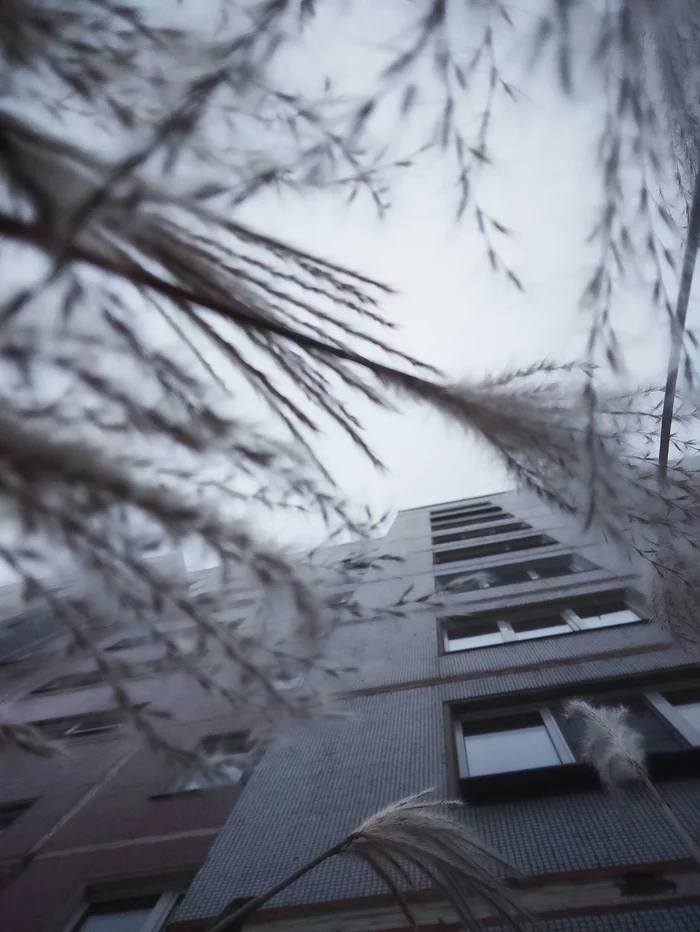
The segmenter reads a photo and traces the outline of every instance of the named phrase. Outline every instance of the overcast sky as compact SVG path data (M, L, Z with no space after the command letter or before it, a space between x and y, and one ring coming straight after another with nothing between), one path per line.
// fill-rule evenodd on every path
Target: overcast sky
M399 345L455 377L467 380L547 358L565 362L581 357L589 322L578 306L578 298L594 257L584 244L600 201L594 154L600 99L585 81L573 99L564 100L551 70L515 79L523 94L519 102L498 111L492 143L496 163L483 175L478 189L485 209L513 230L508 256L526 286L524 295L492 273L473 222L453 223L455 195L438 159L427 159L400 184L392 211L380 222L368 202L357 201L350 206L335 198L268 199L247 209L250 222L291 242L388 283L399 291L383 308L388 317L400 325ZM350 495L380 507L403 508L492 492L508 486L509 481L475 440L424 411L408 406L399 417L374 410L356 401L370 442L389 470L379 475L351 446L334 436L321 443L321 451L333 474ZM344 12L321 19L308 35L301 59L314 77L327 69L346 87L360 86L374 63L376 5L356 1L339 5ZM631 383L659 382L665 373L666 339L640 286L616 303L615 311ZM513 75L521 75L522 49L514 48L511 57Z
M495 109L491 141L492 163L476 181L480 206L513 231L504 252L525 286L523 294L491 270L472 216L456 224L454 179L437 155L427 155L397 183L391 211L380 221L370 200L360 197L349 206L340 195L266 196L247 205L242 217L258 229L391 285L398 293L383 304L384 314L399 326L397 347L434 365L455 379L472 380L543 360L567 362L581 358L590 319L579 307L579 296L596 258L585 241L601 204L595 149L602 100L592 81L581 80L573 97L563 98L552 67L541 67L534 73L525 66L529 49L508 38L499 48L505 75L520 93L518 103L507 101ZM354 397L350 407L365 425L367 443L387 466L380 474L347 439L334 433L318 441L320 455L348 498L376 510L394 510L503 490L511 483L486 450L462 430L415 406L404 406L399 414L380 411ZM388 0L324 0L314 21L293 53L282 59L282 87L294 89L320 90L328 73L338 88L349 93L366 90L391 37L404 49L412 37L400 34L419 5ZM629 382L636 385L662 382L668 346L663 322L650 311L648 294L641 285L629 288L613 307L617 332L623 343ZM430 85L425 84L412 126L417 137L434 116ZM179 5L179 15L209 34L216 19L206 22L204 3ZM372 129L380 141L403 138L395 119L377 120ZM476 87L472 111L467 107L458 117L468 132L478 118L483 103ZM292 526L271 532L291 544L308 540L307 528ZM455 39L468 52L473 32L466 28ZM531 16L536 0L513 12L516 17ZM692 300L689 321L694 326L697 300ZM172 13L171 0L164 0L164 14Z

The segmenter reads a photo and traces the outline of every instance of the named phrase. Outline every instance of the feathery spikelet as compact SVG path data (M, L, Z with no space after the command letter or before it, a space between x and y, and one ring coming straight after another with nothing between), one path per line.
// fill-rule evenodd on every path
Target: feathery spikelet
M425 791L397 801L371 816L354 831L343 853L357 856L370 866L396 897L410 922L415 924L397 886L397 880L411 885L410 873L416 870L428 878L452 905L467 929L482 929L481 917L475 910L475 903L482 902L517 929L529 928L532 920L503 882L496 878L486 865L489 861L508 868L511 875L519 873L498 855L482 843L460 823L436 811L437 807L457 807L463 805L458 801L434 801L425 798L432 791Z
M485 920L492 920L496 916L517 932L544 932L544 927L522 907L510 888L487 868L488 862L506 868L513 880L520 873L475 837L463 824L435 810L441 808L462 806L461 802L426 799L433 791L427 790L393 803L368 818L348 836L234 912L227 906L209 932L238 932L245 918L299 878L330 858L339 855L358 857L369 866L390 891L411 927L417 929L417 923L402 891L414 886L415 875L421 875L452 906L468 932L486 932Z
M629 711L623 706L613 707L597 707L585 700L573 699L566 703L564 709L566 717L578 719L582 726L580 749L583 759L593 766L605 787L612 790L618 786L643 780L646 775L643 737L628 722Z

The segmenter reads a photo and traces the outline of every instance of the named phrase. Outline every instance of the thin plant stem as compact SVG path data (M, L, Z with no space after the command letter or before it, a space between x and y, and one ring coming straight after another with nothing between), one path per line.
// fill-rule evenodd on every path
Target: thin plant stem
M326 860L344 851L354 840L356 834L352 833L338 843L332 846L265 891L249 901L232 914L224 916L210 928L207 932L232 932L240 926L246 917L287 887Z
M669 823L683 842L700 869L700 847L686 830L673 812L671 808L661 796L645 772L641 776L647 789L661 808Z
M673 320L671 345L660 430L658 469L659 476L663 479L667 470L676 391L682 346L690 294L700 239L700 170L696 174L689 218L688 231L674 319Z

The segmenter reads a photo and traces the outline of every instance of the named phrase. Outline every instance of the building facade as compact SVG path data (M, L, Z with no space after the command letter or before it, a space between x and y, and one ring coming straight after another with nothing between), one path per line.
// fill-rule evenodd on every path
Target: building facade
M132 698L168 713L173 742L218 753L230 778L213 785L152 755L110 708L108 688L90 680L86 661L38 659L8 663L1 674L4 706L14 721L39 722L66 735L71 754L56 761L3 751L0 792L0 928L32 932L204 932L231 902L246 902L337 841L374 811L404 796L433 787L439 796L464 799L463 817L485 842L530 877L521 892L524 904L545 916L549 932L696 932L700 927L700 872L646 791L631 786L621 799L602 792L590 767L581 763L576 734L561 714L562 702L575 696L628 706L647 743L650 772L662 797L700 843L700 669L645 616L630 566L539 503L515 492L400 512L381 540L329 548L320 556L326 568L352 562L352 578L329 587L327 600L337 614L329 655L345 668L338 685L346 716L288 726L249 770L237 769L237 727L223 707L172 672L146 673L131 684ZM375 877L358 861L339 859L326 862L275 897L244 926L269 932L399 932L406 921ZM424 932L457 928L454 915L427 888L408 893ZM129 633L105 633L105 645L145 664L154 659L152 646L129 642Z
M61 739L66 753L48 759L4 746L0 751L0 930L13 932L126 932L159 929L197 871L240 794L242 771L236 768L239 735L233 728L226 705L195 687L190 679L163 663L162 649L145 639L142 630L98 628L99 641L112 658L129 663L138 674L126 684L132 700L156 714L159 732L174 746L217 753L228 770L208 787L201 775L150 750L115 708L110 688L96 673L88 657L66 657L49 611L37 607L24 612L10 591L5 601L13 610L0 627L0 701L6 720L37 725L49 737ZM187 652L192 635L174 621L172 634Z
M631 568L535 500L513 493L400 512L386 537L366 547L374 559L355 584L351 596L363 609L337 626L330 653L355 667L342 684L348 718L301 724L278 740L259 763L202 868L170 920L169 932L200 932L229 904L258 894L346 835L371 813L398 798L435 786L438 795L465 799L464 818L488 844L529 876L522 900L546 918L550 932L643 932L700 930L700 873L646 790L635 786L624 790L624 799L604 793L591 769L581 761L576 731L561 715L562 702L575 696L627 707L645 738L651 775L665 801L696 840L700 842L700 670L644 613ZM349 859L329 860L282 892L245 924L269 932L387 932L405 928L406 921L371 871ZM421 889L413 892L416 912L424 929L458 928L448 907ZM408 587L401 614L387 614L382 608L400 602ZM434 592L436 601L415 601Z

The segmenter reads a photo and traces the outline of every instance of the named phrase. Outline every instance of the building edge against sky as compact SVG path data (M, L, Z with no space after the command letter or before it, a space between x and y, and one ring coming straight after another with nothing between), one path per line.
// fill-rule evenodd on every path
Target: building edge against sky
M527 901L548 910L552 932L691 930L700 929L700 876L645 794L634 787L627 794L623 823L619 803L603 795L592 772L578 760L576 737L559 714L562 701L573 695L627 702L648 741L652 774L683 823L700 839L700 671L680 648L671 645L656 624L644 618L631 570L592 538L583 539L570 523L527 495L505 494L402 511L375 550L403 558L366 571L353 596L367 606L391 603L410 583L418 594L436 587L444 603L397 619L378 616L339 626L330 650L358 667L346 687L348 720L305 724L269 750L256 769L203 867L171 920L172 932L198 932L231 900L257 894L346 834L370 813L403 796L434 786L439 795L466 799L463 816L485 842L537 879ZM248 924L281 931L360 932L405 928L405 920L368 869L345 858L328 862L284 891ZM447 928L455 917L426 890L417 890L418 914L425 928Z
M245 764L239 728L212 699L188 689L173 672L147 676L133 684L144 702L166 696L173 712L172 736L211 755L228 775L211 787L196 774L176 774L142 748L121 724L110 721L106 686L70 676L90 672L78 661L5 664L0 675L5 706L23 721L68 722L73 731L70 757L57 762L17 756L6 762L0 795L0 918L22 932L103 932L110 916L120 932L200 932L232 900L254 896L346 834L372 812L401 797L434 786L439 795L465 799L464 819L497 851L534 878L524 895L529 904L547 913L550 932L647 932L700 929L700 874L643 789L625 789L624 807L604 794L579 756L576 734L560 713L562 701L575 695L626 703L647 740L651 773L661 793L696 839L700 840L700 669L643 614L631 571L594 539L582 539L566 521L529 497L511 492L400 512L385 538L352 547L402 558L363 569L352 588L352 599L364 608L359 619L347 614L331 636L330 655L356 668L342 682L347 719L319 720L289 728L259 759ZM375 932L405 928L405 919L364 865L337 858L287 889L245 925L280 932ZM417 914L424 928L449 928L455 917L425 888L413 892ZM393 618L373 609L394 602L410 584L416 595L436 589L440 602ZM147 663L148 647L120 643L129 633L104 632L114 649Z

